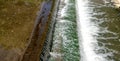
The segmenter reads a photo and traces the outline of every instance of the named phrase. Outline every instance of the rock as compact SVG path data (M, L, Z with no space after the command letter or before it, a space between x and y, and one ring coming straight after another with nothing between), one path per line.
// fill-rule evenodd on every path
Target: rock
M115 8L120 9L120 0L112 0L113 4Z

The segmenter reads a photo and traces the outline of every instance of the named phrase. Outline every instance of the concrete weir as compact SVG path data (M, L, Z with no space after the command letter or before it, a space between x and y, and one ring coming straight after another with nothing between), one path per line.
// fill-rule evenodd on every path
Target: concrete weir
M49 51L50 53L51 47L50 47L52 42L52 40L51 42L53 29L54 27L55 19L56 15L59 2L59 0L47 0L49 1L44 1L41 6L41 8L38 16L37 17L34 27L33 31L31 35L30 41L21 59L19 60L22 61L48 61L48 59L50 56Z

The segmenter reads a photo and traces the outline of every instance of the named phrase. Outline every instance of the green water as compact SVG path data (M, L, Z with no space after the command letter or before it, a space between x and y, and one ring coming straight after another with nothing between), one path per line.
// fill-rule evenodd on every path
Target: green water
M88 21L90 20L91 22L89 23L93 24L91 23L95 23L92 25L91 26L95 26L96 27L99 29L95 35L92 35L92 37L96 39L97 42L95 43L90 43L94 46L92 47L95 47L92 52L95 52L95 55L97 55L103 58L98 58L97 56L94 60L94 61L98 60L98 61L102 60L109 61L120 61L120 10L115 9L115 8L105 2L109 2L109 0L85 0L88 1L88 4L86 4L88 11L87 11L91 18ZM87 56L83 55L85 54L79 53L79 49L77 33L76 28L77 30L76 25L77 27L76 23L76 19L75 4L75 0L69 0L69 4L66 12L67 13L66 16L65 16L61 19L64 20L63 22L57 21L55 29L54 40L58 40L58 39L62 41L61 44L62 42L60 49L61 47L60 51L62 55L62 59L64 59L61 61L77 61L82 58L82 60L83 61L85 61L85 59L91 59L89 58L93 56L89 56L87 53L88 57L87 55L88 58L85 58ZM83 59L82 57L80 58L79 54L80 55L85 57ZM88 50L90 49L88 48L82 48ZM93 27L93 29L94 31L94 27ZM88 37L87 37L85 38L90 38ZM80 43L82 43L81 40ZM86 24L82 25L83 26ZM92 44L97 44L95 45ZM80 36L79 38L81 38ZM91 40L90 42L92 42ZM84 53L86 53L85 51ZM91 53L90 51L89 53ZM91 60L87 60L89 61Z
M58 48L61 50L59 51L61 54L61 60L57 60L59 61L63 60L61 61L79 61L80 57L79 54L80 56L79 51L79 46L78 42L77 29L76 18L76 14L75 10L76 12L75 7L75 0L67 0L70 2L67 2L67 6L65 14L64 12L65 16L63 17L61 18L63 19L57 20L55 27L55 30L53 40L61 43L61 44ZM55 60L50 60L53 61ZM55 46L55 43L54 44Z
M90 0L89 7L90 8L92 8L91 13L92 17L94 17L93 20L94 23L95 21L96 25L97 23L100 29L97 37L98 43L101 48L101 49L95 52L98 54L103 54L103 56L109 61L113 61L111 60L116 61L120 61L120 11L115 9L115 8L112 7L106 4L105 4L104 0L103 1L97 0ZM95 18L97 19L94 19Z
M63 50L62 48L63 52L64 56L63 55L64 60L62 61L79 61L80 57L79 56L79 47L77 33L77 29L76 18L75 5L75 0L70 0L69 3L71 5L68 5L67 14L68 15L63 18L71 23L68 23L67 27L68 25L68 29L65 30L66 33L64 34L66 35L68 40L70 41L68 42L66 42L64 46L63 44ZM63 40L63 42L64 42L64 41Z

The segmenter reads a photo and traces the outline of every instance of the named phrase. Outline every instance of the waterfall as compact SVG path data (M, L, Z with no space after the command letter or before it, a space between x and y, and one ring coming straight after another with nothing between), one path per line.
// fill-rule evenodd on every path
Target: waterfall
M78 31L79 41L80 49L80 53L81 57L80 61L106 61L106 59L100 55L95 52L95 48L98 47L98 42L95 36L97 36L98 30L99 32L99 26L98 28L94 22L93 23L91 19L92 17L89 11L90 11L89 6L88 8L89 3L88 5L89 1L87 0L76 0L76 6L77 10L76 8L77 13L77 17Z

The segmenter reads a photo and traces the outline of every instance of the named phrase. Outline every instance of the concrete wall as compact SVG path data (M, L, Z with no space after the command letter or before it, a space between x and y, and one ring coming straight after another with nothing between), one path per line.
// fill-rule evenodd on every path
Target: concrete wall
M57 14L59 6L60 0L56 0L54 9L54 13L52 15L51 21L52 20L50 24L49 30L46 41L45 40L44 46L42 50L42 52L40 56L40 60L43 61L48 61L50 57L50 53L52 46L53 39L52 41L52 39L54 31L55 24L56 20L55 22Z
M49 51L50 53L51 46L50 48L52 41L51 42L52 38L52 34L54 26L56 14L58 5L58 1L60 0L51 0L43 2L42 6L40 10L40 12L36 20L33 31L31 35L30 41L28 47L27 47L25 52L22 58L21 57L21 61L47 61L50 56Z

